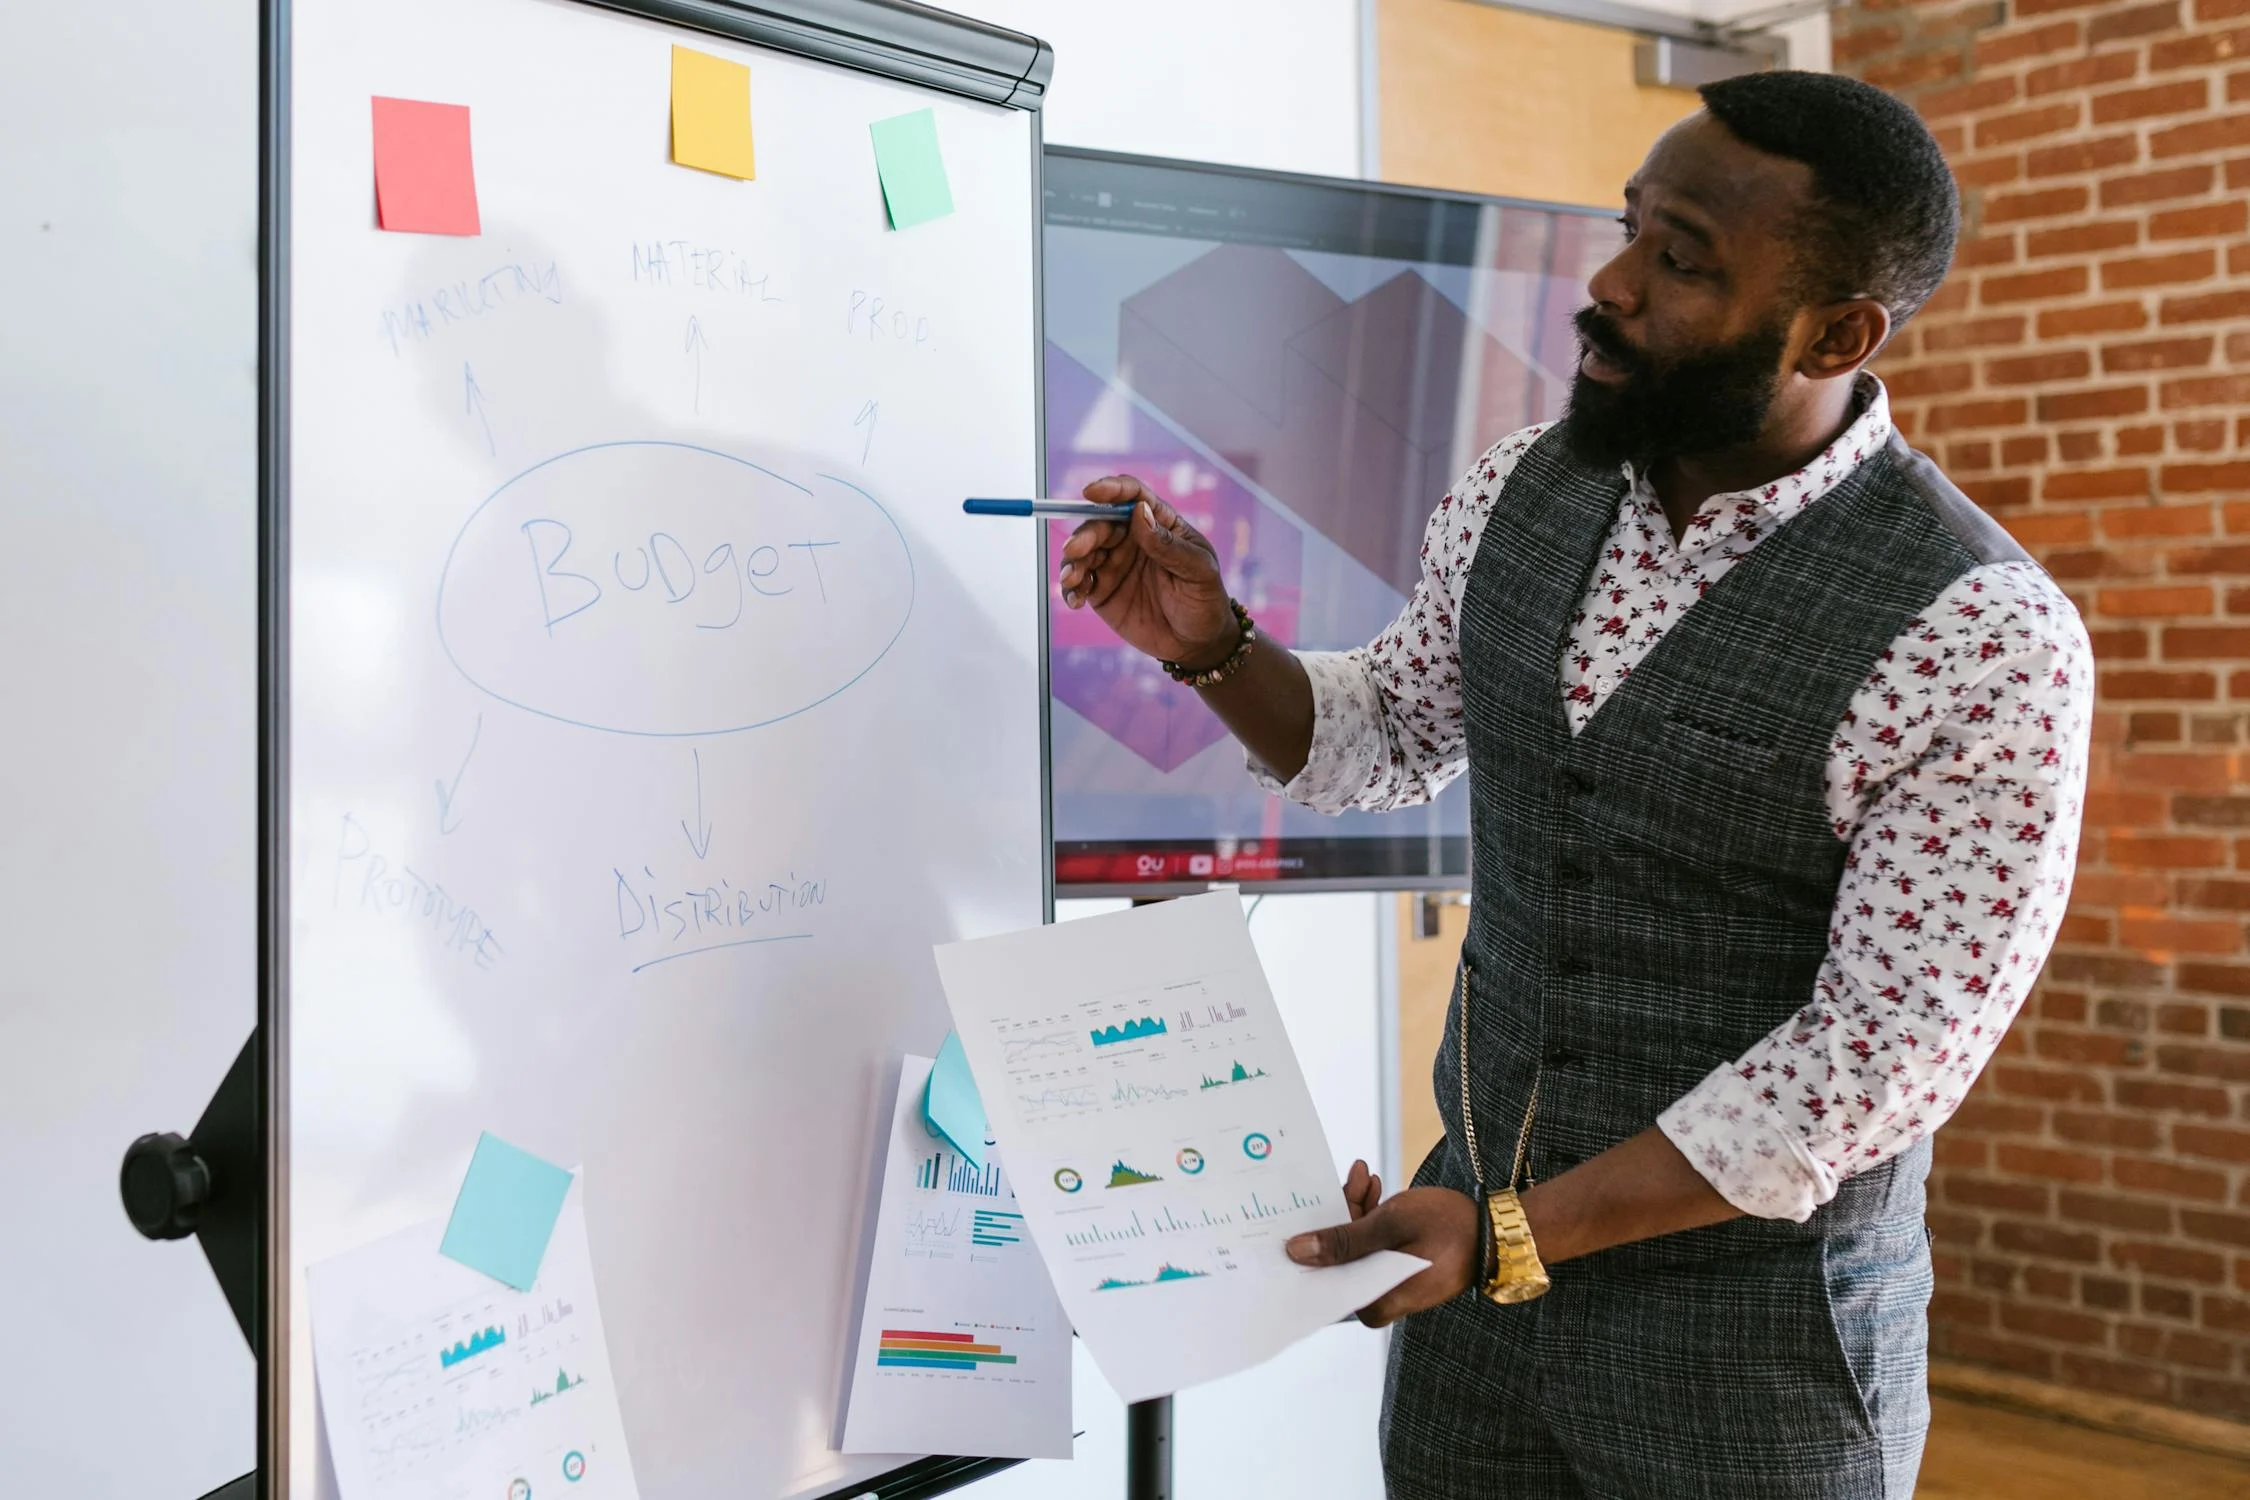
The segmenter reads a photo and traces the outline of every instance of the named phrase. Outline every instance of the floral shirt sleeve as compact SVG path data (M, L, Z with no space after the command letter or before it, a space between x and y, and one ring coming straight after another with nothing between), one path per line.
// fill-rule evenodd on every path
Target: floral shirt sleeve
M1312 685L1316 724L1307 764L1286 786L1252 758L1250 772L1264 789L1329 814L1353 809L1381 811L1428 802L1466 766L1456 614L1483 529L1507 476L1546 427L1536 426L1514 433L1485 453L1455 487L1440 500L1425 529L1420 580L1401 614L1371 645L1347 652L1298 652Z
M1885 653L1838 727L1828 774L1828 811L1849 852L1831 923L1829 952L1808 1005L1734 1062L1719 1068L1660 1116L1659 1126L1729 1202L1750 1215L1803 1220L1835 1194L1840 1181L1915 1145L1950 1117L1996 1048L2050 951L2067 904L2083 808L2094 679L2090 645L2075 609L2036 564L1993 564L1962 575Z

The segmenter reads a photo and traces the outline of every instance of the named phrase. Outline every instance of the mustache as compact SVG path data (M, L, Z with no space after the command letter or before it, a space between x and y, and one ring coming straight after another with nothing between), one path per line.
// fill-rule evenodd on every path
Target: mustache
M1605 358L1622 367L1636 372L1645 367L1646 360L1594 306L1590 304L1579 308L1572 316L1573 326L1581 340Z

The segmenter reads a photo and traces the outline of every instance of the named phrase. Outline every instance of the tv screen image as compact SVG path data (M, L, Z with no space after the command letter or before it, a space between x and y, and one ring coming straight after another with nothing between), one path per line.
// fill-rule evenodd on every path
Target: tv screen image
M1585 281L1619 243L1613 213L1050 148L1045 159L1045 400L1048 494L1070 496L1101 475L1131 472L1149 483L1213 542L1230 589L1256 618L1262 639L1297 650L1364 646L1396 617L1417 582L1424 528L1439 499L1482 450L1514 430L1560 416L1579 347L1569 317L1585 300ZM1457 781L1427 807L1330 817L1265 793L1247 773L1242 751L1198 697L1118 641L1090 610L1067 610L1050 572L1048 584L1054 842L1058 893L1158 895L1229 883L1272 889L1445 887L1466 883L1468 816L1465 784ZM1052 521L1047 539L1051 559L1071 525Z

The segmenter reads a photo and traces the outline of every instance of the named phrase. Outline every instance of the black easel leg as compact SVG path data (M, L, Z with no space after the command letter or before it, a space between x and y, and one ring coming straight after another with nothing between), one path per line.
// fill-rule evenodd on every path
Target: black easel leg
M1173 1471L1172 1431L1173 1397L1165 1396L1129 1405L1127 1413L1127 1469L1126 1500L1171 1500Z

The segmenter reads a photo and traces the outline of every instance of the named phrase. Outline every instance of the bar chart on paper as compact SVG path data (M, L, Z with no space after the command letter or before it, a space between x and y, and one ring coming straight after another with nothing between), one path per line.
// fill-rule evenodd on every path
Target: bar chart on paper
M315 1348L327 1440L341 1493L356 1500L425 1500L425 1496L508 1495L519 1480L535 1494L566 1487L575 1500L636 1500L585 1238L580 1186L574 1186L553 1233L534 1288L521 1294L437 1253L443 1222L422 1225L309 1269Z
M976 1168L950 1150L932 1150L919 1103L931 1063L909 1057L894 1106L845 1427L846 1452L948 1451L1005 1457L1053 1457L1070 1455L1069 1328L1026 1229L1025 1215L997 1157Z

